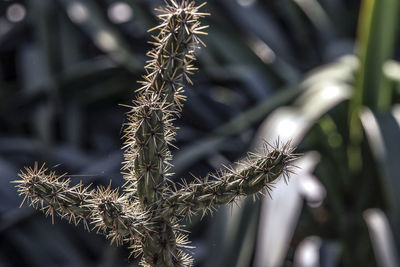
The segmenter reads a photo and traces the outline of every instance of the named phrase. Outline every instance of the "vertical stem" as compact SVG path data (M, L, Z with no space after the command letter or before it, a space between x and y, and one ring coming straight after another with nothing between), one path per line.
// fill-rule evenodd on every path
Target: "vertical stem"
M200 31L205 27L201 27L198 19L208 14L197 12L202 5L196 7L194 1L181 0L178 5L174 0L170 0L168 6L159 10L160 14L161 24L153 29L159 29L160 33L154 37L155 48L148 53L150 59L146 68L146 74L139 90L140 95L134 102L132 112L128 114L129 123L125 131L125 162L123 169L128 172L123 176L127 181L126 191L133 200L138 199L143 210L150 213L152 225L151 230L155 235L147 235L142 244L145 264L152 266L189 266L192 260L179 249L181 239L177 237L179 230L175 225L173 216L160 216L153 207L155 203L163 200L163 194L167 190L166 179L169 174L171 154L168 147L174 139L175 129L172 122L181 110L182 105L181 101L186 98L182 95L183 81L184 76L191 83L187 75L194 69L191 64L194 59L194 52L201 40L196 36L204 33Z
M386 81L382 71L383 64L393 55L396 28L399 16L400 1L396 0L387 0L383 1L377 0L364 0L362 3L358 29L357 48L361 63L356 78L356 82L354 95L351 101L349 117L350 139L351 144L348 151L350 168L354 173L362 169L362 164L360 146L362 139L362 129L359 117L359 113L363 105L368 106L372 111L387 110L391 102L391 90Z

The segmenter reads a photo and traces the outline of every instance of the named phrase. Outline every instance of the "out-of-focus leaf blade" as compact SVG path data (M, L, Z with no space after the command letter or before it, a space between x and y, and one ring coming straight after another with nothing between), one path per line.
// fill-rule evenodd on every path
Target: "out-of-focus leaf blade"
M378 109L387 109L390 102L390 93L387 88L382 87L383 81L382 69L384 62L388 60L393 55L397 25L399 14L400 2L396 0L388 0L384 1L376 0L362 1L361 12L358 33L358 52L360 56L361 65L357 77L356 87L353 102L354 107L357 111L357 105L366 105L374 111Z
M393 237L388 220L383 211L379 209L369 209L364 212L364 220L366 221L369 231L378 265L381 267L395 267L400 266L399 257Z
M282 178L271 192L271 199L265 198L263 200L261 211L256 249L255 260L254 267L269 266L281 266L286 255L290 240L294 232L303 204L300 187L301 177L306 174L307 175L312 172L319 160L318 154L314 153L308 153L293 164L299 167L299 171L295 174L291 174L289 178L289 182L286 186Z
M320 79L314 80L314 82L306 81L309 86L305 92L297 98L292 106L281 107L274 111L264 122L261 126L259 132L262 138L257 138L256 140L266 139L272 143L279 139L284 142L291 141L293 145L297 145L301 140L313 124L325 113L335 106L344 101L350 99L352 93L352 89L342 77L326 78L322 80L323 75ZM262 146L259 143L258 147Z
M385 195L390 204L391 212L397 224L400 222L400 180L398 179L400 171L400 166L397 161L400 157L400 143L397 141L400 136L400 121L396 121L400 116L399 106L396 106L391 113L376 115L368 108L364 108L360 116L363 127L374 157L381 171L382 177L382 184L385 191Z
M297 88L290 89L286 89L269 99L241 114L229 122L217 128L214 133L210 136L205 137L192 144L191 144L186 147L182 147L176 154L173 161L173 172L179 173L189 166L192 163L206 155L216 151L224 142L228 137L239 133L253 124L261 120L273 109L280 105L289 101L299 93L303 89Z
M391 58L394 51L395 35L399 14L400 2L396 0L389 0L385 1L375 0L362 1L358 26L357 41L357 52L360 58L360 67L356 76L355 91L349 109L349 128L350 144L348 150L349 166L353 173L361 172L362 163L360 145L363 139L362 128L359 118L362 106L366 106L373 111L382 110L389 110L391 102L391 90L386 81L382 71L384 62Z
M129 48L129 46L123 38L104 18L101 13L102 13L96 2L91 0L59 0L64 7L68 15L73 22L82 28L85 33L90 36L95 45L101 50L108 54L112 59L134 73L142 68L140 62Z
M322 241L320 237L314 236L310 236L301 241L299 245L298 245L295 253L293 266L296 267L317 267L319 266L320 258L320 251L322 243Z
M305 82L308 86L307 90L295 100L292 106L278 108L265 120L259 130L256 147L261 147L263 139L273 144L277 140L284 142L290 141L295 146L300 143L306 133L319 118L325 113L338 104L350 98L352 93L351 87L348 85L346 77L352 76L353 68L346 68L345 75L337 75L336 72L330 72L325 69L323 71L331 75L330 77L322 74L319 79L308 78ZM318 161L317 157L310 154L309 157L302 158L298 164L300 171L290 179L288 186L283 185L280 181L272 192L272 201L265 199L263 205L260 226L260 238L257 246L256 259L256 266L279 266L283 261L291 237L298 219L299 214L302 208L301 181L302 176L309 176ZM324 197L324 190L321 189L321 197ZM318 75L317 71L314 75Z

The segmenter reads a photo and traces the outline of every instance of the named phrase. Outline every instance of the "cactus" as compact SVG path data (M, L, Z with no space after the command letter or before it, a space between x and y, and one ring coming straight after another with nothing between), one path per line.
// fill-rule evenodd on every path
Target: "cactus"
M196 6L194 2L169 0L164 8L158 10L161 24L153 29L159 32L154 38L154 47L148 54L150 60L145 68L146 72L136 99L132 101L131 109L127 114L128 122L124 131L124 148L123 176L126 181L122 193L110 186L91 189L81 183L71 187L69 178L64 175L58 175L35 163L33 167L27 167L19 173L21 179L16 181L19 193L25 196L21 206L27 198L31 205L42 210L53 218L55 213L75 224L82 223L89 230L95 229L104 233L113 243L128 245L135 257L144 254L140 263L144 266L191 266L194 260L184 251L190 248L187 236L183 233L181 223L186 216L190 216L199 211L206 213L213 210L217 205L224 205L234 202L240 197L269 191L272 184L281 176L286 178L295 157L289 144L270 146L266 144L263 151L259 153L249 153L248 157L237 164L237 168L228 167L203 179L196 178L194 182L188 183L184 182L179 187L167 178L170 176L171 147L176 131L172 123L180 114L184 100L183 89L184 80L192 83L189 77L196 69L192 64L195 59L194 54L199 45L204 45L199 36L207 26L201 26L199 19L209 14L199 11L204 4Z

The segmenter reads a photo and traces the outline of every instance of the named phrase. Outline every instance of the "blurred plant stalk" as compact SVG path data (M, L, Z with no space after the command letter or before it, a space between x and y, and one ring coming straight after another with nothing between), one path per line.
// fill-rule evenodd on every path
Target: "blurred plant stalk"
M350 144L348 151L349 163L350 170L356 173L360 171L362 167L361 150L360 146L363 138L362 127L359 117L363 106L367 106L373 111L387 111L391 108L392 94L392 90L389 85L387 79L383 74L383 66L394 54L395 39L399 18L399 14L400 2L396 0L388 0L384 1L374 0L364 0L362 2L358 26L356 49L360 59L360 67L356 76L355 91L350 105L349 114Z

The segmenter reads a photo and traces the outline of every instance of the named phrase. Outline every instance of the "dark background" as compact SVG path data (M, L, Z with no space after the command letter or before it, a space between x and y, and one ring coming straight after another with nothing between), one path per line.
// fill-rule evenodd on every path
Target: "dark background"
M363 166L372 178L366 178L362 171L352 172L347 165L349 96L342 101L331 103L311 95L322 82L330 81L353 88L357 58L353 57L361 2L354 0L211 0L203 10L212 14L203 23L210 25L209 35L202 38L208 46L197 52L199 72L193 76L194 86L186 86L187 99L182 116L176 123L179 127L176 143L180 150L174 150L174 179L190 178L190 173L200 176L239 159L262 138L275 142L259 125L268 125L269 115L279 107L288 106L299 109L306 118L293 138L298 152L317 151L320 164L306 173L313 176L311 196L301 195L295 210L288 210L286 214L295 214L292 226L279 226L276 231L290 236L283 248L276 244L282 255L277 262L286 266L309 266L299 250L309 243L320 266L373 266L377 265L362 212L369 208L379 208L386 213L391 205L381 179L382 173L366 140L361 145ZM82 226L76 227L57 217L54 224L39 211L25 205L19 209L21 199L10 181L15 180L20 169L37 161L60 173L69 172L74 183L80 182L107 185L110 179L115 187L124 184L120 171L122 158L121 133L127 109L119 104L129 104L139 86L135 83L143 74L150 37L146 30L157 25L154 8L163 5L163 1L137 0L116 1L112 0L36 0L24 1L0 0L0 266L126 266L137 263L134 258L128 259L129 250L123 247L116 248L101 236L84 231ZM257 247L260 243L262 224L261 201L243 201L241 208L216 210L214 216L194 217L188 223L196 266L269 266L257 259ZM285 217L271 215L275 221ZM398 97L393 92L392 106ZM310 106L318 102L322 108Z

